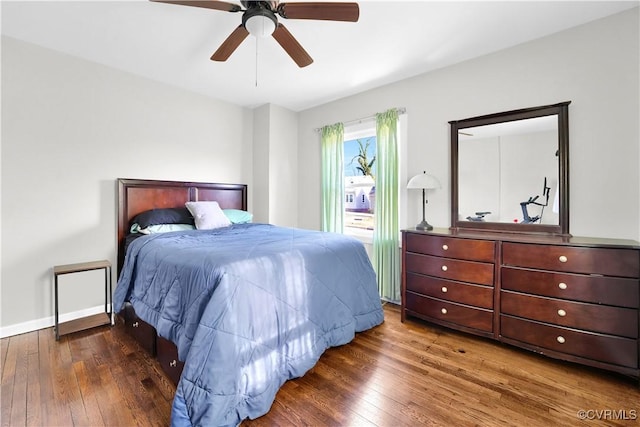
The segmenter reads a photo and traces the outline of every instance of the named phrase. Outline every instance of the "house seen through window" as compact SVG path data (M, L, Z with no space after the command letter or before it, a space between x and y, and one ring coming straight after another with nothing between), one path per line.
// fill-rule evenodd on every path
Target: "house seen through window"
M344 184L345 209L344 216L344 229L346 234L372 234L375 222L375 187L376 165L376 142L375 129L371 129L362 136L355 137L344 141L344 171L345 175ZM345 135L346 140L350 135Z

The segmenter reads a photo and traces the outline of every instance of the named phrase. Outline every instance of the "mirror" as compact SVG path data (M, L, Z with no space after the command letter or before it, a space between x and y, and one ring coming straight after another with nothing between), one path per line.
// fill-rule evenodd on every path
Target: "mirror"
M452 198L451 223L453 229L466 229L531 233L569 234L568 177L568 107L570 101L558 104L517 110L449 122L451 126L451 168Z

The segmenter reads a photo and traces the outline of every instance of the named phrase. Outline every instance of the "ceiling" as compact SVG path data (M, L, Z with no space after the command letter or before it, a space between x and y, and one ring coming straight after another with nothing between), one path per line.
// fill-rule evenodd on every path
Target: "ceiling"
M360 1L360 18L358 23L280 19L313 58L315 63L300 69L272 38L260 39L248 37L226 62L213 62L209 58L222 42L241 22L241 14L145 1L1 1L2 34L211 97L249 108L268 103L299 111L366 90L512 46L638 6L640 1L465 1Z

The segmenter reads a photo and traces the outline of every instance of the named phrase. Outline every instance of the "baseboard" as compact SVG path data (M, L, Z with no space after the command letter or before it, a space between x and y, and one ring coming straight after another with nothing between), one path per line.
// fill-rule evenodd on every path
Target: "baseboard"
M49 317L35 320L8 326L0 327L0 338L3 338L12 336L31 332L42 329L53 327L55 323L54 315ZM98 306L74 312L59 315L59 322L61 323L100 313L105 311L105 305L100 305Z

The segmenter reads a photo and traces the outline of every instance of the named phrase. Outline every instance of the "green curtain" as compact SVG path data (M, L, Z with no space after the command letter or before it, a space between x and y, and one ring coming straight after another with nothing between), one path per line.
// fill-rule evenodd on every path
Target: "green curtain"
M398 212L399 190L398 166L399 168L397 132L398 113L396 109L392 109L376 115L377 157L377 168L375 198L375 221L373 244L373 264L377 274L378 288L382 299L396 302L400 301L400 286L401 266L399 252L399 216Z
M322 151L322 231L343 233L344 198L344 173L343 169L344 145L344 126L342 123L326 126L321 129Z

